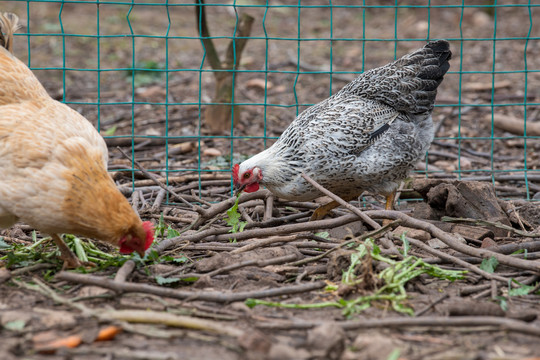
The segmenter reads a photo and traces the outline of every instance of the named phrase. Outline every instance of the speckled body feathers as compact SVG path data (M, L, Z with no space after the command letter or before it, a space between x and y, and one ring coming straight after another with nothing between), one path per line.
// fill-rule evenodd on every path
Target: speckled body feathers
M262 172L262 184L279 197L294 200L310 200L323 195L299 175L304 172L327 189L343 197L357 196L364 191L386 194L391 193L406 176L419 159L423 157L433 138L433 125L431 116L438 87L449 67L448 61L451 57L448 41L440 40L429 44L418 50L382 67L365 72L333 96L307 109L294 120L273 146L242 163L239 169L240 176L246 171L258 167Z

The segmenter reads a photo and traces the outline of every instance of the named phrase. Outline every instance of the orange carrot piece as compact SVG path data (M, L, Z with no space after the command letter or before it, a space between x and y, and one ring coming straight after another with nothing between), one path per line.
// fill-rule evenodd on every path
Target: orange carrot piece
M58 349L64 347L70 348L74 348L78 346L82 343L82 338L78 335L74 335L63 338L57 339L58 340L53 340L44 344L42 344L36 347L36 350L41 353L54 353Z
M115 336L122 331L122 328L117 326L111 325L100 330L97 337L95 341L106 341L114 339Z

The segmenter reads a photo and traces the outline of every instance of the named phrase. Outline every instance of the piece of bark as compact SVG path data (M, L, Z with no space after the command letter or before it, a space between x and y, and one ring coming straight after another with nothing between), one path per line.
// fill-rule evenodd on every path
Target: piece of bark
M529 229L533 229L536 227L540 226L540 203L536 202L530 202L526 200L511 200L507 201L503 200L499 200L499 204L503 210L508 216L511 222L520 227L520 222Z
M413 188L421 194L432 208L441 215L459 218L470 218L480 220L486 220L492 222L499 222L505 225L511 226L509 219L499 204L493 187L491 184L473 181L441 180L421 179L421 181L413 181ZM495 227L489 227L496 236L506 236L508 231Z
M476 240L482 240L485 238L493 238L494 234L492 230L482 227L473 226L456 223L452 223L440 221L432 221L428 221L433 224L442 230L449 233L459 234L464 237Z
M504 317L505 313L499 305L495 303L486 301L481 301L464 300L452 302L447 305L447 309L449 316L493 316Z

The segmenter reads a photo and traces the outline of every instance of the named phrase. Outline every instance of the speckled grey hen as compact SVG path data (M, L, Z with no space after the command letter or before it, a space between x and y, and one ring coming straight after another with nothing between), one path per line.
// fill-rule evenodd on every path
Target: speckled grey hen
M387 65L373 69L362 74L334 95L302 112L289 126L274 145L240 164L233 167L233 178L236 186L247 192L257 191L260 184L268 188L273 194L284 199L305 201L321 197L322 193L309 184L300 174L305 173L324 187L347 200L357 197L364 191L383 194L387 197L387 208L391 208L394 193L400 182L423 156L433 140L433 125L431 117L438 88L448 70L451 54L448 41L440 40L429 43L422 48ZM318 214L317 218L323 216L332 206Z

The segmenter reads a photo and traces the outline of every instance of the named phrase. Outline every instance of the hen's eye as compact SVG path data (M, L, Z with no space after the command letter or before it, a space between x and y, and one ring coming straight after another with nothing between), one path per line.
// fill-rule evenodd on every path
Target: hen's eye
M250 176L250 174L248 173L246 173L242 176L246 179L248 179Z

